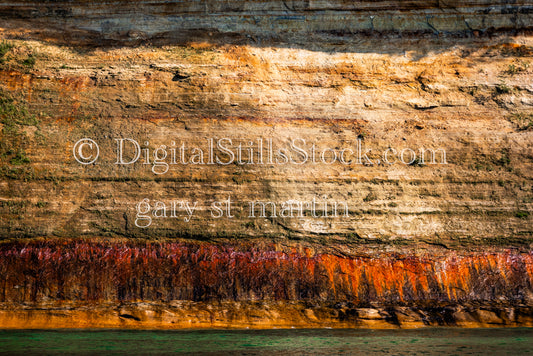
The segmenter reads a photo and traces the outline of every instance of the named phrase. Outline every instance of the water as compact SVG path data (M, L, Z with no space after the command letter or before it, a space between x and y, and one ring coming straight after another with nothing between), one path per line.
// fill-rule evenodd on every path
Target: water
M168 331L108 330L0 330L0 355L23 355L41 354L52 355L67 354L84 355L97 354L116 355L120 354L135 355L161 355L175 353L194 355L363 355L486 355L511 355L515 356L533 354L533 328L481 329L435 328L406 330L315 329L243 330L190 330Z

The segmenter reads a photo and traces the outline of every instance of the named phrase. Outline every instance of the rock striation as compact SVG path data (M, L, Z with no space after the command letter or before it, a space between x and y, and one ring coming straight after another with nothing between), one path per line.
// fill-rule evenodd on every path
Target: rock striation
M58 1L53 3L32 1L7 2L0 4L0 16L9 19L10 26L45 36L51 33L55 41L71 43L77 41L100 45L104 43L140 43L144 41L163 43L189 42L193 39L205 39L229 38L240 41L249 39L259 42L270 39L294 41L298 37L305 46L310 44L308 36L322 38L332 35L341 37L356 34L368 34L374 37L381 33L427 33L439 35L453 34L458 35L470 34L478 36L485 33L531 30L533 4L527 0L506 0L492 1L480 0L458 1L361 1L357 2L337 0L329 1L245 1L115 1L97 2L75 1Z
M288 1L122 2L18 2L0 3L0 245L0 325L7 327L122 327L141 328L236 327L308 327L531 326L533 322L533 69L532 8L531 1L403 2ZM86 137L99 147L97 160L87 164L95 146L75 146ZM294 159L286 162L279 151Z

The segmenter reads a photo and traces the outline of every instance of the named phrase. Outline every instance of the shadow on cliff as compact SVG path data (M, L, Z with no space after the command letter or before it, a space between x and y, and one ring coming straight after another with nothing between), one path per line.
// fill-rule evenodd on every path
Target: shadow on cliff
M482 30L437 31L431 28L414 31L376 31L372 30L350 31L333 30L329 31L299 32L282 32L259 34L252 34L244 32L222 32L216 29L177 30L157 33L150 36L143 32L135 31L115 31L111 27L107 33L77 28L70 28L39 19L25 20L1 18L5 24L0 36L6 39L27 40L36 40L52 44L69 47L80 54L87 54L97 49L101 50L121 48L177 46L185 46L202 43L216 48L229 45L259 47L290 48L329 53L369 53L399 55L409 55L411 59L418 60L428 55L445 52L458 45L478 48L486 46L488 42L507 43L513 42L512 37L520 35L531 36L533 32L533 27L521 28L490 28Z
M183 45L200 42L216 45L246 45L262 47L296 48L305 50L338 53L344 52L398 54L410 51L413 58L421 58L429 53L449 48L466 39L533 33L533 8L531 0L488 0L406 1L358 1L334 0L322 1L292 0L255 2L246 0L226 1L165 1L161 0L128 2L114 1L93 3L77 0L65 2L57 1L52 7L46 2L24 0L0 4L0 37L34 39L85 49L90 48Z

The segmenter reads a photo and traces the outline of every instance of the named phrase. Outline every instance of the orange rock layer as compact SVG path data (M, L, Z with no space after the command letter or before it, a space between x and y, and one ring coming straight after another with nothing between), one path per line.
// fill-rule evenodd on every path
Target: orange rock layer
M152 302L180 300L195 301L252 301L256 300L346 302L362 305L371 303L390 304L453 303L495 301L525 304L531 303L533 272L533 254L514 252L510 250L497 252L446 253L429 256L413 254L384 253L374 256L345 256L312 252L307 248L255 245L247 242L222 244L171 242L111 242L83 240L46 240L42 241L3 243L0 247L0 302L31 303L43 301L70 301L83 300L121 302L147 301Z
M339 255L318 252L298 244L286 245L262 244L248 241L239 243L107 241L72 239L51 239L31 242L6 242L0 245L0 321L4 328L95 327L146 328L233 327L370 327L374 328L401 327L418 327L426 325L453 325L466 327L503 325L512 326L532 326L533 254L507 250L487 252L432 252L431 256L421 253L374 253L357 255Z

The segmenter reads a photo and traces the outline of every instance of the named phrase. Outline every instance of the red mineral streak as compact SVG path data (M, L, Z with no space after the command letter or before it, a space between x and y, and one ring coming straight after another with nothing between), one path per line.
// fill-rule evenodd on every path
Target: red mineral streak
M331 254L289 251L281 250L274 245L257 246L251 243L229 243L225 244L168 242L102 242L70 239L3 243L0 247L0 301L17 303L38 302L52 300L111 301L115 302L188 300L192 301L309 300L337 302L349 302L362 305L375 302L385 304L403 305L445 302L451 303L495 301L510 303L531 303L532 290L533 254L507 250L498 252L474 252L461 255L454 251L433 257L413 255L382 254L378 257L340 256Z

